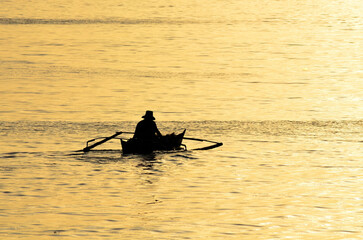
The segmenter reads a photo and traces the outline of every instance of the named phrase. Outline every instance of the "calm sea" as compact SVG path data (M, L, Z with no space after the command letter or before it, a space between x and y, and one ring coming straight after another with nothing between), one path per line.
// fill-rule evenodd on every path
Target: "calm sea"
M50 0L39 1L7 0L0 3L0 239L288 239L363 239L362 171L363 115L362 53L363 7L362 1L334 0L279 0L182 1ZM116 131L132 131L146 110L153 110L161 133L177 132L187 129L186 136L224 142L223 146L212 150L160 153L149 155L122 155L119 141L113 141L97 148L108 150L74 155L72 151L84 148L86 141L92 138L112 135ZM185 140L189 150L208 143Z

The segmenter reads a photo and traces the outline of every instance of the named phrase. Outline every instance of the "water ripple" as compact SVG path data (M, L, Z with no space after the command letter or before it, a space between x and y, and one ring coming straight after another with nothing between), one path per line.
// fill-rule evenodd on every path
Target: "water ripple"
M124 25L145 24L195 24L204 23L206 22L191 20L176 20L160 18L161 19L53 19L31 18L0 18L0 24L8 25L29 24L40 24L63 25L69 25L92 24L120 24Z

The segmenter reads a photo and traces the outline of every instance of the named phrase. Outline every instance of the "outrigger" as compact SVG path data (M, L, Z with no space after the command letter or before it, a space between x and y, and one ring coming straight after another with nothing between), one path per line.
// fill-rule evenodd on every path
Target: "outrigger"
M86 143L86 147L81 150L76 151L86 153L90 151L94 148L110 140L115 139L120 139L123 154L131 154L129 153L138 154L145 154L150 153L156 151L171 151L175 150L180 151L187 151L187 146L182 143L183 139L204 142L213 143L211 145L204 147L193 149L191 150L207 150L215 148L223 145L223 143L203 139L184 137L186 130L181 133L177 134L174 133L165 135L155 141L149 142L140 141L134 138L126 139L118 137L119 135L123 134L133 134L133 132L118 132L108 137L100 137L89 140ZM99 139L103 139L91 145L89 143Z

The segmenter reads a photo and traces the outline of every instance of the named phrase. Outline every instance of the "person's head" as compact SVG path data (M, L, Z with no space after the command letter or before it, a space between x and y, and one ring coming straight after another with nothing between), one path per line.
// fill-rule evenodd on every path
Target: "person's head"
M141 118L144 118L146 120L155 120L154 116L153 115L153 111L148 111L150 110L146 111L145 115Z

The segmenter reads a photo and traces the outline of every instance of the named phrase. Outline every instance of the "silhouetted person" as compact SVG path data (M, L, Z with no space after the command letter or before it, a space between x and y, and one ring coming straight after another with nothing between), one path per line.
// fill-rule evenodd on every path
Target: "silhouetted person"
M145 118L137 124L134 135L134 138L138 140L144 141L151 142L157 138L162 136L162 135L158 129L156 124L154 121L155 119L152 111L146 111L145 115L141 118Z

